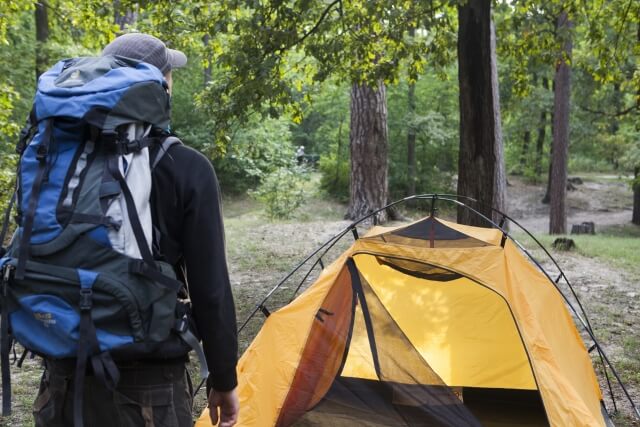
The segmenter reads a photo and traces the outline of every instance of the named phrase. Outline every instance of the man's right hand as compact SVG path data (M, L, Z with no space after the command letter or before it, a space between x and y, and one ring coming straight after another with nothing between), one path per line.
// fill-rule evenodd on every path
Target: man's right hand
M239 401L236 387L232 390L227 392L220 392L212 389L209 395L208 402L210 416L213 426L217 425L218 421L220 422L219 427L233 427L238 420L239 405Z

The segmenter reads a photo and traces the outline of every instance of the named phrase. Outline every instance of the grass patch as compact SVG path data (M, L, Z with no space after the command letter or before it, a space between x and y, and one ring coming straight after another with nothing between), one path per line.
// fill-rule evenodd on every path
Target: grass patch
M542 234L535 236L547 249L552 250L552 244L556 238L563 237L567 237L573 239L576 245L576 252L587 257L595 258L612 263L616 267L636 271L640 270L640 227L631 224L609 227L604 229L595 235L576 235L562 236ZM535 246L525 234L517 232L513 236L520 241L528 248L534 248Z

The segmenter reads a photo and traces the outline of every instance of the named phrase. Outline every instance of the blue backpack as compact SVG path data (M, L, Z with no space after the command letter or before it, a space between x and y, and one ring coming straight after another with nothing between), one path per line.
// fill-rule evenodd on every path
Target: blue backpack
M0 252L0 266L2 274L0 359L2 366L3 415L10 412L9 354L14 339L27 350L48 359L76 358L74 406L74 425L82 425L82 389L88 363L96 377L113 391L120 375L114 361L132 359L158 354L165 358L180 357L193 348L197 351L204 378L207 373L203 352L190 327L190 302L183 283L177 280L172 267L160 259L158 224L153 223L150 202L153 169L165 152L180 141L167 132L170 116L170 101L165 80L157 67L114 55L94 58L78 58L61 61L40 77L32 112L17 147L20 157L15 191L5 217L0 243L4 242L13 203L17 202L17 230L8 247Z

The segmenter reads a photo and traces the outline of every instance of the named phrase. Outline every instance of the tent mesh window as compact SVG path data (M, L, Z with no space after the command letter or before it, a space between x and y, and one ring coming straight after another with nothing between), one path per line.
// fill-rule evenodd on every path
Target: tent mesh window
M499 425L544 426L548 424L538 390L522 390L448 386L419 352L351 259L345 265L317 313L293 381L276 425L305 427L312 426L462 426ZM465 279L457 273L420 262L378 256L373 258L378 265L412 276L453 286Z
M349 342L344 345L343 361L353 358L358 369L366 374L359 377L349 376L342 364L327 392L300 417L294 420L282 416L277 425L314 426L326 425L335 426L389 426L449 426L454 425L481 426L452 389L447 387L416 350L391 317L368 284L357 271L353 261L348 261L347 266L351 277L352 293L351 333L346 337ZM291 414L285 402L281 414Z
M371 237L371 239L381 240L387 243L393 243L411 246L415 246L437 248L462 248L488 246L488 243L469 236L443 224L433 217L429 217L405 227L400 228L386 233Z

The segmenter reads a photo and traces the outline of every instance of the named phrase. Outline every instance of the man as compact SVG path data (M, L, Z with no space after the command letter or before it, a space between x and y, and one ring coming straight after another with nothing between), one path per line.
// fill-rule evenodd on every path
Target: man
M155 224L161 218L160 252L182 277L187 285L193 306L193 318L202 341L210 373L207 383L208 399L212 422L223 427L232 427L237 421L239 405L236 389L237 344L235 310L229 282L224 243L224 234L218 182L209 160L191 148L178 144L170 147L153 171L153 187L152 202ZM91 426L110 426L122 423L127 426L161 426L192 427L192 389L185 370L186 356L169 361L160 354L134 361L118 362L121 378L116 392L111 393L88 375L84 403L85 424ZM120 36L104 48L102 55L116 55L142 61L155 66L164 74L170 95L173 82L172 70L185 66L188 59L182 52L167 48L163 42L153 36L137 33ZM69 425L73 393L69 393L70 373L48 364L47 377L33 406L37 426L46 424L38 421L42 412L49 412L46 425L52 426L52 419L58 420L55 425Z

